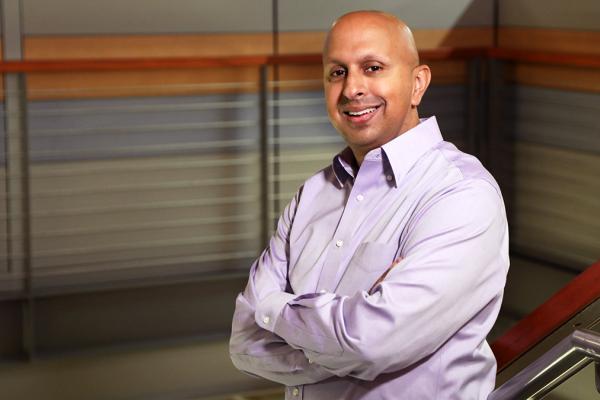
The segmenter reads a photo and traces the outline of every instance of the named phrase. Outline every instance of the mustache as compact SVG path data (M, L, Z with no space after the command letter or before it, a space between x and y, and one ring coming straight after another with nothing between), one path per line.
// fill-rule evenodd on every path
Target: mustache
M354 99L341 98L337 103L342 106L363 107L373 107L381 105L383 103L381 99L375 98L362 98L358 100Z

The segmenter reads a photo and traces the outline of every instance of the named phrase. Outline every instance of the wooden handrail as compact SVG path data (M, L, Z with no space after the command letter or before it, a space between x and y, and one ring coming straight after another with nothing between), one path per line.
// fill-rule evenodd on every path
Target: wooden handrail
M115 59L78 59L46 60L6 61L0 63L0 73L64 72L77 71L107 71L130 70L189 69L227 67L241 67L269 65L312 65L321 63L321 55L316 53L308 54L278 55L279 56L263 55L216 57L198 57ZM502 60L596 68L600 68L600 55L590 54L532 52L517 49L497 48L443 48L419 51L420 58L425 61L461 60L476 58L489 58Z
M547 301L528 315L502 336L493 342L491 347L496 357L499 371L506 367L519 356L541 341L586 307L600 298L600 260L589 267L556 293Z
M322 55L317 53L309 54L296 54L272 56L268 55L235 56L219 57L183 57L167 58L107 59L79 59L47 60L13 61L0 62L0 73L37 72L101 71L175 69L189 69L219 67L237 67L271 65L318 64L322 63ZM465 59L485 56L486 48L441 48L432 50L424 50L419 53L422 59L431 61L457 59Z
M565 53L556 53L533 51L519 49L503 48L490 48L488 51L488 58L512 61L517 61L529 63L535 63L560 65L589 68L600 68L600 54Z

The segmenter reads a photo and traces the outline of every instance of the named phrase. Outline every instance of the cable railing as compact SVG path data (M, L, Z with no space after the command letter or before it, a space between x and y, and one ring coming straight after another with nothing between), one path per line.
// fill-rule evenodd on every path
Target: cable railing
M600 260L589 267L499 338L491 345L498 363L497 388L489 398L494 400L523 399L539 399L546 395L590 363L600 361L600 333L598 324L600 313Z
M600 298L600 260L587 268L543 304L521 320L513 327L494 342L492 347L498 363L498 371L501 373L510 367L518 357L525 353L561 327ZM592 314L590 318L593 323L598 316Z
M0 115L7 122L0 152L0 182L9 190L0 197L0 272L0 292L18 293L12 297L30 299L53 290L60 293L83 283L105 288L113 280L133 286L144 278L164 282L169 276L201 279L245 272L265 243L282 208L307 176L328 164L344 143L330 126L325 111L320 76L273 81L269 72L281 66L320 65L322 56L315 54L205 58L27 61L0 62L0 73L18 76L22 83L35 74L95 73L200 70L206 68L253 68L248 81L140 85L133 81L107 87L85 86L47 89L25 84L6 87L3 106L9 105ZM459 60L467 63L466 77L453 88L432 87L429 92L430 109L440 116L448 138L484 159L481 116L484 106L481 96L482 88L495 78L482 72L498 71L483 62L520 62L571 66L575 68L599 68L599 55L535 53L508 49L429 49L419 54L424 62ZM526 325L519 325L493 345L502 375L517 369L517 358L556 330L592 300L583 284L567 292L577 300L559 308L550 300L551 311ZM540 381L545 389L572 364L580 365L581 335L578 331L551 353L562 369L540 374L537 363L518 375L518 393L513 386L500 386L495 398L519 398L525 393L540 393ZM577 282L598 282L596 267ZM591 351L585 354L585 360L594 359Z
M21 279L24 264L30 263L29 279L63 265L81 271L104 262L96 255L106 251L119 255L113 264L147 260L180 260L233 252L256 255L265 242L282 207L306 176L326 165L344 143L329 125L320 88L320 77L272 81L269 72L280 66L318 65L322 62L319 54L185 58L73 60L33 60L0 62L0 73L28 77L36 74L93 73L199 70L206 68L254 68L255 74L247 81L156 85L156 95L148 94L148 87L125 82L117 87L71 87L47 89L26 84L6 87L4 102L10 110L1 116L7 120L7 147L1 152L7 165L1 172L9 191L1 196L2 206L0 239L6 247L4 265ZM486 59L565 64L580 67L596 67L600 56L533 53L507 49L473 48L443 48L419 52L425 62L459 60L473 63L467 74L475 73L480 78L467 80L467 86L483 85L481 74L476 71ZM436 109L437 115L446 115L445 123L457 127L445 130L451 139L477 154L477 121L454 116L481 111L476 88L452 93L467 103L452 102L453 110ZM223 238L223 243L239 240L246 243L243 248L219 247L216 238ZM134 254L130 252L162 249L166 253ZM208 252L207 243L215 243L214 253ZM103 93L120 94L106 99ZM18 242L30 242L29 250ZM52 98L59 91L62 97Z

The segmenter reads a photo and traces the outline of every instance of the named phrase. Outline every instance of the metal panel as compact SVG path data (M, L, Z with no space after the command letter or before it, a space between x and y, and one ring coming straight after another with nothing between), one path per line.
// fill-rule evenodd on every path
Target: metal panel
M108 0L102 1L54 0L50 2L43 0L24 0L24 33L30 35L71 35L128 33L133 34L235 32L271 32L271 0L228 0L216 2L189 0L172 0L167 2L160 0Z
M525 143L517 143L515 147L515 180L513 194L514 198L511 224L512 242L515 247L554 262L580 269L584 268L597 260L600 253L600 204L598 200L600 193L600 181L597 176L600 169L600 156Z
M354 10L373 9L385 11L396 15L403 19L413 28L449 28L465 26L492 26L492 2L480 0L464 0L449 2L441 2L433 0L418 1L414 0L385 0L369 1L365 0L343 1L326 1L309 0L300 2L293 0L280 0L281 31L316 30L327 30L335 18L343 14Z
M598 30L600 17L600 3L596 0L581 0L574 2L566 2L563 0L531 0L527 1L513 0L503 0L500 5L500 24L503 26L521 26L547 28L555 28L589 30Z
M504 119L510 130L506 134L518 140L554 146L561 148L590 152L600 153L600 94L594 93L587 93L541 88L521 85L511 87L507 94Z
M64 285L100 283L116 279L142 280L154 276L174 276L193 273L221 273L234 269L246 269L262 245L258 234L260 230L258 132L258 105L256 95L225 94L199 97L45 101L32 102L30 115L32 157L31 184L32 189L33 265L39 289Z

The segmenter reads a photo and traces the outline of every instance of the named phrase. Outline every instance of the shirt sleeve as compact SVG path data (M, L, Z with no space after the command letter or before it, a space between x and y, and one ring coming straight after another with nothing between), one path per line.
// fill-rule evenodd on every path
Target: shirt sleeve
M247 373L286 385L297 385L313 383L329 378L333 375L317 364L310 363L303 351L292 347L276 334L264 329L255 323L256 305L261 301L266 305L279 307L297 296L287 292L288 240L289 232L298 198L297 194L284 211L278 223L276 232L271 239L269 245L251 267L248 283L244 291L237 296L229 345L232 362L237 368ZM263 318L262 323L269 323L268 319Z
M370 381L382 373L401 370L430 355L494 299L502 296L508 265L507 223L503 203L497 190L487 182L478 180L460 185L440 195L438 199L423 207L413 220L400 244L402 260L371 293L361 291L351 296L341 296L331 293L304 295L286 302L274 295L258 305L255 317L257 324L279 336L292 346L303 350L309 358L338 376L351 376ZM266 323L265 315L275 315Z

